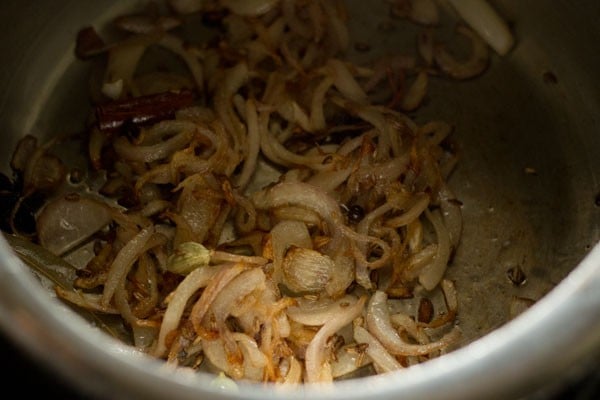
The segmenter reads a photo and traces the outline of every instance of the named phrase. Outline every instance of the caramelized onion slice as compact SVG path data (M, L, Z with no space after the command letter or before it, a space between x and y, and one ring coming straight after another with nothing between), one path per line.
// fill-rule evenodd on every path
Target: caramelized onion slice
M191 271L177 287L175 291L168 296L168 305L162 320L157 343L153 352L154 356L159 357L164 356L167 350L165 341L168 334L177 328L182 315L190 297L199 289L206 286L219 269L218 267L211 267L205 266Z
M326 362L325 357L327 340L335 333L358 317L362 312L367 299L364 295L353 304L346 306L344 310L332 316L319 330L307 347L305 359L306 367L306 378L307 382L318 382L327 377L331 377L330 366Z
M402 365L393 357L379 341L364 328L360 326L354 326L354 338L358 344L367 344L365 351L376 366L376 368L382 372L390 372L396 370L402 369Z
M349 305L355 303L357 298L351 295L347 295L337 300L334 300L327 298L316 300L312 300L305 298L298 298L297 301L298 304L287 309L287 314L291 320L305 325L314 326L320 326L324 324L335 315L343 311Z
M387 293L380 291L376 291L369 300L366 319L369 332L373 334L384 346L392 355L415 356L420 356L430 354L444 349L457 340L460 336L460 331L456 327L438 341L427 344L416 344L406 343L392 326L387 303Z
M155 230L153 224L142 229L120 249L110 267L107 279L103 290L101 303L104 307L108 307L118 287L126 277L131 267L145 249L146 244L149 240Z
M483 73L486 69L489 63L489 54L487 45L478 34L471 29L464 25L458 25L456 32L466 37L470 40L472 48L471 54L467 60L459 60L448 51L440 43L434 47L434 59L436 63L442 71L452 78L459 80L464 80L476 77Z

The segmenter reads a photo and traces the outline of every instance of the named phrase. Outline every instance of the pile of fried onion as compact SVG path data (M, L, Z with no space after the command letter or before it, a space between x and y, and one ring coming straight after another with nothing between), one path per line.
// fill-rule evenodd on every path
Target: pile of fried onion
M434 36L443 11L434 0L386 1L393 17L419 27L414 54L401 54L360 65L347 59L354 42L348 31L349 16L341 0L174 0L116 18L102 35L92 27L82 29L77 39L76 54L92 66L91 95L93 106L84 137L90 170L75 173L52 151L64 137L39 145L31 135L21 140L10 164L21 178L22 199L41 192L46 197L35 217L36 229L29 239L59 256L74 260L77 254L88 254L77 270L72 289L55 288L60 298L96 313L119 315L131 333L133 346L175 367L221 372L235 380L291 384L333 381L367 369L369 373L387 373L442 355L459 342L456 287L444 276L462 232L461 203L446 183L458 160L452 124L439 119L417 124L410 116L424 104L430 79L470 79L486 71L490 46L469 25L457 24L456 32L471 47L471 57L458 59Z

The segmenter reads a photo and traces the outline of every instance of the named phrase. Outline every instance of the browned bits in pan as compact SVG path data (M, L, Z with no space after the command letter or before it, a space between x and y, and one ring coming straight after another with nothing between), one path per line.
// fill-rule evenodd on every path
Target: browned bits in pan
M417 316L418 322L425 323L429 323L433 320L434 308L433 304L430 299L423 297L425 298L421 298L418 309L418 314Z

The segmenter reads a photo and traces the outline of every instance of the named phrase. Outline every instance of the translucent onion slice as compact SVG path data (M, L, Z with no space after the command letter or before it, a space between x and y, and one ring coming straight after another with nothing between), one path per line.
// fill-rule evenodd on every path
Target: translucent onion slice
M349 375L361 368L366 366L372 363L372 361L360 347L354 343L343 347L338 350L334 359L331 363L332 374L333 378L345 377L349 377Z
M104 288L102 296L101 303L104 307L108 307L115 292L121 281L125 279L131 267L140 255L145 249L146 244L154 232L154 226L152 225L141 230L129 241L128 241L118 253L110 267L107 279Z
M176 151L181 149L188 145L195 132L192 130L185 129L177 133L172 137L162 142L154 144L141 146L130 143L126 138L121 136L114 140L113 145L115 150L120 157L127 160L142 162L152 162L166 158ZM174 130L181 129L182 125L187 125L193 129L194 124L185 124L177 123L173 124L173 121L162 121L166 125L172 125Z
M367 344L366 353L373 362L378 370L382 372L390 372L396 370L402 369L402 365L394 358L378 340L365 329L359 325L354 328L354 338L358 344Z
M296 306L292 306L287 309L287 314L290 319L303 325L320 326L324 324L335 315L343 311L347 306L356 302L357 300L355 296L347 295L335 301L328 298L313 300L302 298L297 299L298 303Z
M367 297L363 296L353 304L348 306L342 311L332 316L319 330L309 344L306 350L305 360L306 368L306 378L307 382L318 382L331 377L331 367L327 368L324 357L326 353L326 347L328 339L335 333L358 317L362 313Z
M55 254L60 255L80 244L111 222L112 218L107 205L99 201L85 197L68 195L59 197L47 204L41 212L37 220L37 232L41 245Z
M95 311L107 314L119 314L119 311L115 308L111 306L104 306L101 302L101 295L92 293L86 293L76 289L72 290L65 289L56 285L55 290L57 296L87 310Z
M465 25L459 25L456 29L456 32L468 38L471 42L472 50L470 56L465 60L459 60L440 44L434 46L434 60L441 70L453 79L464 80L473 78L483 73L486 69L489 63L489 53L488 46L480 36L470 28Z
M244 361L243 363L244 367L244 378L259 382L262 379L264 371L268 361L264 353L262 353L254 339L247 335L239 332L237 333L232 333L231 336L239 345L243 353Z
M451 245L455 248L458 246L462 233L463 225L463 221L461 207L461 203L456 201L456 197L447 184L443 184L438 193L440 201L440 205L443 215L443 219L446 227L447 227L450 238Z
M319 188L309 184L301 182L283 182L261 191L257 192L253 195L252 199L257 209L270 209L285 206L297 206L305 208L315 212L327 223L328 233L332 236L332 240L328 243L328 248L335 249L342 247L343 235L341 229L344 224L343 216L337 203L333 198Z
M368 99L367 95L358 83L345 63L336 59L330 59L327 65L331 70L331 76L334 78L333 83L338 90L348 99L361 104L368 104Z
M281 267L284 259L285 253L289 247L294 246L310 249L312 248L312 243L308 229L305 223L299 221L283 220L272 228L270 234L270 241L272 253L273 265L273 279L276 283L280 283L282 279L282 271Z
M225 343L223 338L219 338L212 340L201 340L203 351L207 359L218 369L235 380L239 380L243 378L245 374L241 350L239 348L235 348L236 354L229 353L225 347Z
M266 277L261 268L253 268L241 274L235 278L218 294L210 308L217 328L224 329L224 323L228 316L234 314L239 315L243 310L253 306L256 299L248 299L253 292L262 292L265 288L265 281Z
M419 277L419 281L425 289L430 290L436 287L443 277L447 267L451 251L451 241L449 232L445 225L439 210L430 211L425 209L425 214L433 226L437 237L437 253L431 264L425 267Z
M289 367L288 372L285 377L283 384L291 385L295 385L301 383L302 377L302 364L293 356L289 356Z
M159 333L158 341L153 353L156 357L162 357L167 350L165 342L166 336L177 327L189 299L197 290L207 285L209 281L219 269L218 267L211 267L205 266L191 271L177 287L176 290L169 295L168 305L164 315Z
M238 263L234 264L229 264L225 266L215 275L206 288L199 299L196 302L192 308L190 318L195 329L198 334L203 333L202 322L204 316L222 289L236 277L247 269L247 265Z
M392 355L419 356L430 354L443 349L458 340L461 332L456 327L438 341L427 344L416 344L406 343L392 326L387 303L387 293L380 291L376 291L370 299L367 309L366 319L369 332L373 334L384 346Z
M448 0L456 10L461 17L500 55L506 55L514 45L515 41L513 36L507 24L490 4L485 0Z

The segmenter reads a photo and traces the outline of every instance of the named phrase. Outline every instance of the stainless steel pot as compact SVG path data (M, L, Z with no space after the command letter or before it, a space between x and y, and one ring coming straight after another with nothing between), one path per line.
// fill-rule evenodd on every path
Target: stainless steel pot
M491 68L482 78L458 84L439 80L431 90L435 99L423 114L455 121L464 156L451 182L464 205L466 233L449 274L462 288L460 302L463 329L469 334L461 349L396 374L345 381L329 389L289 391L242 385L233 391L222 391L211 384L213 376L174 374L160 363L135 354L101 333L53 299L29 273L4 240L0 240L0 320L2 328L19 346L88 393L108 398L182 398L263 399L267 398L378 399L511 399L526 396L544 396L593 365L600 350L600 56L598 52L600 5L597 1L496 0L493 5L512 22L518 45L505 58L494 58ZM43 138L61 131L79 130L87 107L85 66L73 58L75 33L85 24L99 25L136 3L105 0L84 3L74 0L23 2L12 0L0 3L0 54L4 55L0 71L1 159L6 167L18 138L30 132ZM372 28L388 17L384 10L356 0L351 3L352 29L377 44L373 51L383 51L399 45L393 30L384 34ZM540 301L511 321L508 312L513 296L532 298ZM517 264L526 272L527 284L516 288L506 278L506 271Z

